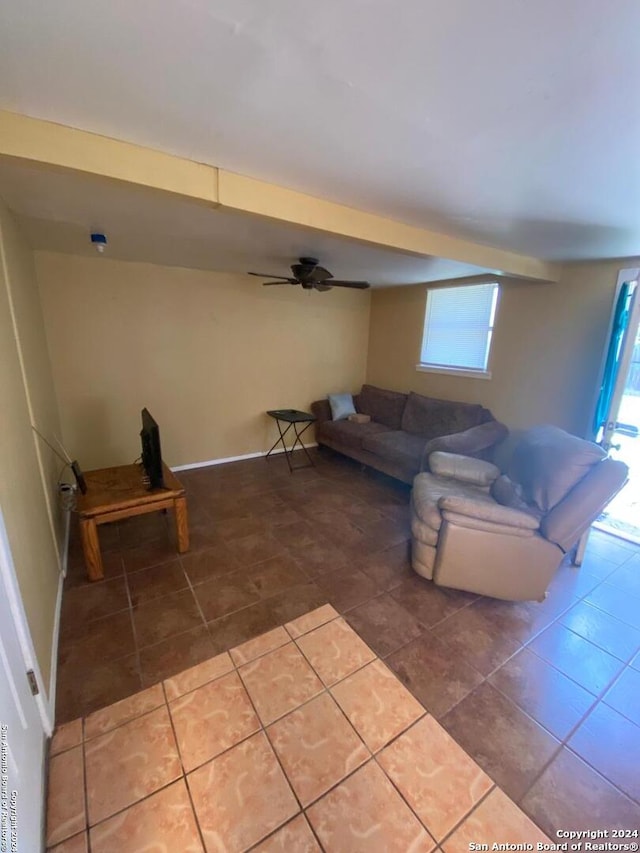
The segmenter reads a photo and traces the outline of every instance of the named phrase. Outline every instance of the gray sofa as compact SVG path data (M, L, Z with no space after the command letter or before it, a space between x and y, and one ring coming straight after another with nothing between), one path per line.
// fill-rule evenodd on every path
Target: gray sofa
M429 453L440 450L490 460L494 447L508 435L507 427L496 421L490 411L480 405L431 398L411 392L407 394L364 384L360 393L354 396L355 411L371 416L369 423L357 423L346 420L333 421L328 399L312 402L312 411L316 418L316 439L319 445L328 447L371 467L410 484L426 463Z

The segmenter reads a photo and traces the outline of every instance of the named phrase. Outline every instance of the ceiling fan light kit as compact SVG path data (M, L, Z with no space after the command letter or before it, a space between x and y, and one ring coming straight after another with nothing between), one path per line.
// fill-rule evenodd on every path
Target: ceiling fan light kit
M263 282L263 286L268 286L284 284L299 285L308 290L314 289L320 292L330 291L333 287L341 287L355 289L368 289L371 285L365 281L351 281L334 279L333 275L326 269L320 266L317 258L303 257L291 266L292 277L252 272L247 274L264 278L276 279L272 281Z

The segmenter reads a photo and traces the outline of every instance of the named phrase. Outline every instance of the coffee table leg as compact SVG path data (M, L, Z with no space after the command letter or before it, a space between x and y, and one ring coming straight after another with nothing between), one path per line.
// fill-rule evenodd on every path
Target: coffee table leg
M96 522L92 519L80 520L80 527L82 547L89 580L94 581L102 580L104 575Z
M183 553L189 550L189 533L187 507L186 498L182 497L174 499L175 519L179 553Z

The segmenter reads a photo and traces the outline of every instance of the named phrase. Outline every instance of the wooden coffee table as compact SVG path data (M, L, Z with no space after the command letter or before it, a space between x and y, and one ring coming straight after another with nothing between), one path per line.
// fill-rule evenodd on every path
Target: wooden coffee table
M169 509L174 509L178 548L178 553L185 553L189 548L189 533L186 497L184 488L167 466L163 464L163 475L166 488L147 489L143 482L143 470L139 464L107 468L84 472L88 491L83 495L78 492L77 509L80 520L81 538L88 578L93 581L102 580L104 575L97 529L98 525L125 519L137 515Z

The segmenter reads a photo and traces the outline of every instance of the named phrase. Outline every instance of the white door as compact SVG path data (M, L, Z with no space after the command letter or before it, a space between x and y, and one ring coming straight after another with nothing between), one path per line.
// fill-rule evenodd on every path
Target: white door
M37 853L43 849L44 794L43 777L44 767L45 733L39 708L30 688L24 645L26 626L20 600L16 598L17 585L2 514L0 509L0 744L1 748L0 801L0 851L23 853Z

